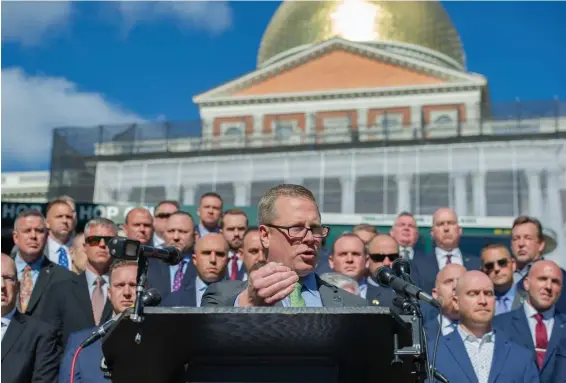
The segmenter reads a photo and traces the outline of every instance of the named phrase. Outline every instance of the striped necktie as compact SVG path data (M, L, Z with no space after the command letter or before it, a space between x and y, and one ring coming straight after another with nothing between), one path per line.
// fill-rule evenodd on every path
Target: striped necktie
M301 293L302 288L302 284L298 282L295 283L295 288L289 297L290 299L290 307L306 307L306 304L304 299Z

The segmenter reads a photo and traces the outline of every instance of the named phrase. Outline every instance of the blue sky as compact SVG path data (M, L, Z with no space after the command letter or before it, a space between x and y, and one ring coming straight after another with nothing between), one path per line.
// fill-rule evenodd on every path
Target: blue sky
M279 2L140 3L124 2L29 3L20 1L16 3L2 3L2 171L39 170L49 168L51 127L66 125L95 126L99 124L161 119L178 120L198 120L198 110L191 100L194 95L253 70L255 66L260 39ZM467 56L468 71L484 74L489 80L492 101L535 100L566 99L566 26L563 22L566 11L566 2L443 2L461 36Z

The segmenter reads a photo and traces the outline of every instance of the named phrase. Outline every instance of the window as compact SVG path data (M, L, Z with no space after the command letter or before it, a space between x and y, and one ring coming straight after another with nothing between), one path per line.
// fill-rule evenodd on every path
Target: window
M449 125L453 124L453 121L451 117L445 114L438 117L434 120L434 124L437 125Z
M276 139L282 141L286 141L290 139L293 135L294 131L294 125L295 125L293 121L276 121L275 124L274 134Z
M241 128L233 126L229 127L228 127L225 132L225 136L234 137L238 137L242 136L242 132Z

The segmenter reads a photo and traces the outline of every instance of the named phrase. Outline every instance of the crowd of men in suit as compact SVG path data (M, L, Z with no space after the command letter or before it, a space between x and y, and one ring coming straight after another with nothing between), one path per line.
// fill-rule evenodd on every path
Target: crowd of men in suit
M410 261L414 283L431 294L441 303L440 313L424 303L420 305L426 318L425 328L431 343L440 330L436 367L452 382L566 382L566 296L561 295L565 271L543 256L545 243L540 222L533 217L518 217L512 225L511 248L496 243L485 246L479 254L464 254L458 246L462 230L452 209L440 208L435 212L430 233L435 243L434 254L424 254L414 250L419 234L415 218L408 212L400 213L388 234L380 233L372 225L360 224L350 233L342 233L327 250L324 246L330 228L323 223L313 194L302 186L285 184L267 190L258 204L258 227L250 227L246 213L239 209L223 210L222 196L211 192L201 196L196 219L173 201L163 201L156 206L153 214L141 207L130 210L121 229L110 219L96 218L88 222L82 233L76 233L77 218L73 199L62 197L48 203L45 217L36 210L23 211L16 219L13 232L15 246L10 255L2 254L2 378L7 382L69 382L74 361L74 382L105 382L100 366L102 351L100 340L75 355L80 345L96 327L121 313L134 303L138 267L136 262L111 259L107 245L110 239L120 235L157 247L175 246L182 255L181 263L172 266L151 258L148 271L148 287L156 288L161 294L161 305L167 307L202 307L206 306L245 307L274 305L289 307L393 306L394 291L377 283L374 277L378 267L389 266L400 257Z

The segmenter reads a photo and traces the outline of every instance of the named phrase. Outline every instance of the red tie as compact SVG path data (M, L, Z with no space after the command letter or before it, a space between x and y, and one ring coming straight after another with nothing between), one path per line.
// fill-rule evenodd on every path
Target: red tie
M238 265L237 258L235 255L231 258L232 262L231 267L230 280L237 280L238 278Z
M535 347L537 359L537 361L539 368L542 368L545 355L548 344L548 339L547 330L545 324L544 325L542 314L538 313L533 316L537 321L535 329L535 333L536 343Z

